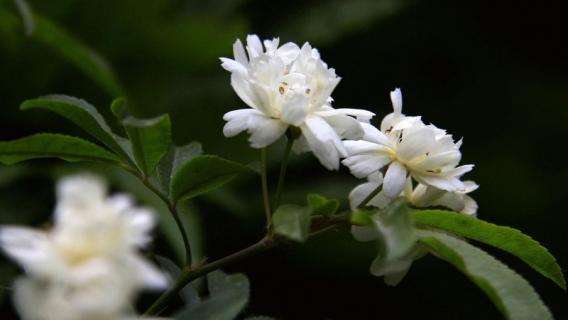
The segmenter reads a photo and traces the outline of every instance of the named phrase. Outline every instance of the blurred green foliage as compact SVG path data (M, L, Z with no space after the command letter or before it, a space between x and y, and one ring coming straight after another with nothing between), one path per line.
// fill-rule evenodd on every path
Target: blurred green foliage
M170 113L174 140L178 146L195 140L202 143L204 151L246 164L258 159L258 152L247 147L246 136L228 139L222 136L223 113L244 105L231 90L228 74L219 67L218 56L230 56L233 41L254 32L264 37L280 36L282 41L309 42L320 49L324 60L344 78L334 93L337 106L369 108L380 117L391 111L387 93L395 86L403 87L405 114L418 114L459 137L465 137L463 162L477 164L470 176L482 186L473 195L480 205L481 218L523 230L547 246L563 266L568 265L568 250L562 237L568 219L564 213L566 193L564 187L568 174L561 153L565 146L568 92L568 52L564 46L561 10L544 2L527 6L516 2L462 1L329 0L276 2L257 0L227 0L195 1L169 0L29 1L35 22L29 33L14 0L0 0L0 140L14 139L36 132L60 132L85 138L85 134L61 118L44 111L19 112L20 102L46 94L62 93L82 98L93 104L108 119L113 119L109 105L119 94L127 97L134 116L149 117ZM305 246L279 249L235 266L235 270L246 272L251 279L251 298L247 314L268 314L284 319L410 318L416 316L471 319L498 317L498 313L464 277L435 261L426 259L416 264L398 288L385 288L380 280L367 275L374 249L353 241L347 233L337 232L308 242ZM256 241L263 232L263 216L258 177L242 176L230 186L187 203L186 223L194 240L202 242L196 255L216 258ZM53 160L39 160L12 167L0 167L0 222L48 226L53 203L53 178L68 171L85 169L84 165L69 165ZM328 172L310 155L293 155L283 202L303 204L307 193L314 192L342 200L342 207L346 208L345 196L357 182L346 171ZM533 282L557 318L568 317L564 296L552 285L530 274L522 263L504 261ZM117 190L130 191L160 212L166 210L130 175L118 171L90 166L86 168L107 175ZM178 237L176 231L160 232L155 250L164 256L181 250L164 237ZM6 288L17 269L4 260L0 266L0 286ZM278 144L270 149L271 177L275 178L284 144ZM9 320L13 315L10 305L4 302L0 318ZM173 221L161 224L175 230Z

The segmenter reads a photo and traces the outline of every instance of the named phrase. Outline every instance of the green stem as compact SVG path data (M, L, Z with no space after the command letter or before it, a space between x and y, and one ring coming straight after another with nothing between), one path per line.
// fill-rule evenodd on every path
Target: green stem
M278 243L276 240L271 239L267 236L258 242L248 247L230 255L212 262L205 264L194 269L184 269L173 285L165 292L148 308L144 314L146 316L156 314L164 308L170 300L172 300L180 290L192 281L205 275L213 271L224 267L248 256L261 252L274 246Z
M250 246L230 255L212 262L199 266L194 269L187 268L182 271L172 286L159 297L145 312L144 316L154 315L160 313L175 296L182 289L189 283L215 270L223 268L241 259L261 252L287 242L284 238L267 235L258 242ZM350 213L346 213L330 217L322 217L314 222L314 231L313 229L307 237L312 237L333 229L342 224L349 222Z
M282 192L284 188L286 173L287 168L289 160L289 156L294 142L293 138L288 137L284 153L281 164L279 178L275 197L274 208L276 208L279 206Z
M362 208L366 206L382 189L382 184L381 184L368 195L358 206L358 208Z
M180 217L179 213L177 209L177 204L169 200L168 196L161 191L157 188L145 177L135 172L135 174L147 188L159 197L167 206L172 215L179 230L184 244L185 254L185 258L184 260L186 265L190 265L191 261L191 248L188 236Z
M269 197L267 178L267 148L263 148L261 151L261 178L262 190L264 206L266 217L266 224L267 230L270 230L272 222L272 215L270 206Z

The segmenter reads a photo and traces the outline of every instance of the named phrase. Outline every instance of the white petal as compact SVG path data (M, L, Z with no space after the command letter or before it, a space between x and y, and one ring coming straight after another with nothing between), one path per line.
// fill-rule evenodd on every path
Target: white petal
M411 265L413 260L410 258L396 260L385 262L382 257L377 257L372 263L370 269L371 274L378 276L383 276L395 273L403 272L407 272Z
M243 131L248 130L254 121L256 117L262 116L261 112L255 109L240 109L238 110L230 111L223 116L223 119L228 122L226 123L223 129L223 132L226 137L231 137L236 135Z
M241 74L246 75L248 72L245 66L244 66L240 63L234 60L222 57L220 59L222 62L221 66L226 70L233 73L235 72Z
M446 174L453 176L460 177L464 174L470 171L474 168L474 165L463 165L443 173Z
M380 186L380 183L374 182L367 182L357 186L350 192L348 197L349 199L351 209L354 210L359 206L365 198L371 194L374 190Z
M441 153L434 154L430 154L417 164L413 164L413 169L422 171L433 170L449 166L452 166L458 163L461 157L461 153L458 151L449 151Z
M413 176L420 182L437 188L443 190L451 192L461 192L465 191L465 187L462 181L457 178L453 176L438 176L422 174L414 174L413 172Z
M350 116L354 116L358 121L367 123L373 118L375 114L374 113L367 110L362 109L350 108L339 108L341 109L336 109L337 111Z
M282 107L282 113L281 117L282 121L292 125L297 126L301 125L304 121L306 117L308 112L309 102L308 96L302 93L288 95L288 99Z
M304 135L302 135L296 139L293 144L292 149L297 154L310 151L310 147Z
M364 133L363 129L360 122L353 118L347 115L337 114L338 115L326 116L324 118L334 129L340 137L344 139L357 140L362 138Z
M354 140L344 140L344 146L349 156L350 155L367 154L374 155L378 154L379 155L389 155L389 149L381 145L376 144L372 142L361 140L356 141Z
M361 123L361 125L364 131L364 134L362 139L368 141L376 143L382 145L390 147L391 145L389 138L382 132L377 129L377 128L370 124L365 123Z
M465 193L469 193L474 191L478 189L479 187L479 185L473 181L464 181L465 191Z
M391 158L387 156L367 155L364 154L360 155L354 155L342 160L342 164L348 167L353 175L358 178L362 178L366 177L375 172L376 172L386 165L391 162Z
M274 142L284 133L287 128L287 125L277 119L269 118L259 111L254 109L241 109L229 112L224 115L224 120L228 121L223 130L225 136L230 137L235 135L245 130L251 135L249 139L253 148L262 148Z
M280 47L279 49L278 47L276 54L283 60L285 64L288 64L295 60L298 56L300 51L300 48L294 43L288 42Z
M48 268L49 262L52 258L53 253L50 241L46 233L23 227L2 227L0 230L0 246L6 254L17 262L26 270L33 273L42 268Z
M250 107L259 109L262 105L262 102L254 91L254 89L251 84L248 77L239 73L231 73L231 85L241 100Z
M467 195L464 195L464 203L465 203L464 207L461 212L465 214L471 215L475 215L477 214L478 206L477 202L471 197Z
M251 143L251 147L256 148L263 148L273 143L281 137L285 132L288 127L289 126L277 119L272 119L267 117L261 116L263 117L257 117L255 121L255 126L250 128L248 131L251 135L248 141Z
M402 141L399 145L397 149L397 155L401 160L408 161L412 160L416 157L421 156L427 153L432 147L436 143L433 132L430 130L425 128L414 131L407 135L404 135L405 131L402 131Z
M390 96L392 103L395 114L396 113L400 114L402 109L402 96L400 88L394 88L396 89L390 92Z
M263 53L263 49L262 44L258 36L256 35L248 35L247 38L247 50L251 59Z
M302 132L306 139L310 148L314 154L322 164L325 167L331 170L337 170L339 167L339 161L340 157L346 157L347 154L342 142L337 134L329 124L320 117L316 116L308 116L301 128Z
M399 197L404 188L406 181L407 170L404 165L397 161L393 161L389 166L387 170L384 178L383 187L384 192L386 196L392 199Z
M244 48L242 43L239 38L234 42L233 48L234 60L244 66L248 65L248 59Z

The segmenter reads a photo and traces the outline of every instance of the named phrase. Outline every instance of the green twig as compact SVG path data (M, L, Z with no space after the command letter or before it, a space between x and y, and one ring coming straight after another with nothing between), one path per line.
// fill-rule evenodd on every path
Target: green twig
M266 224L267 230L270 230L272 222L272 215L270 206L269 197L267 178L267 151L264 147L261 151L261 178L262 190L264 206L266 217Z
M282 192L284 187L285 180L287 167L289 160L289 156L294 142L293 138L288 137L287 140L283 157L281 163L279 178L275 197L274 208L276 208L279 206Z
M224 267L246 257L263 251L276 245L277 241L267 236L258 242L248 247L230 255L212 262L200 266L194 269L186 268L182 272L173 285L166 291L148 308L144 314L145 316L155 314L166 306L168 302L174 298L178 292L190 282L207 274L213 271Z

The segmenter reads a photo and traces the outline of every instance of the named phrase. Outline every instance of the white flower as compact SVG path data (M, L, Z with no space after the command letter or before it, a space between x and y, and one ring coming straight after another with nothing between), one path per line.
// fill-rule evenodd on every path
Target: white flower
M131 199L124 195L106 196L106 188L100 180L92 176L80 175L62 179L58 185L58 200L55 212L55 224L51 231L42 231L21 227L1 227L0 232L0 245L5 252L25 269L28 276L17 280L14 287L15 304L23 319L123 319L137 291L143 288L161 289L166 287L168 281L164 275L137 252L138 248L145 246L150 240L149 234L155 223L152 213L146 209L134 207Z
M452 136L432 125L425 125L419 117L408 117L401 113L402 101L400 90L396 89L390 93L394 111L383 119L380 130L369 124L362 124L365 131L363 139L354 141L345 141L344 144L349 156L341 162L357 177L366 177L386 167L383 189L386 196L390 198L397 198L403 190L406 182L407 176L410 175L420 183L450 192L466 192L466 187L460 179L462 175L472 169L474 165L463 165L458 167L461 156L459 149L462 141L454 142Z
M306 43L301 48L292 42L279 46L279 39L265 40L264 47L257 35L248 35L246 50L239 39L234 44L234 59L221 58L222 66L231 73L231 84L237 94L250 108L232 111L225 114L223 119L227 121L223 131L225 136L232 137L246 130L250 135L249 140L253 148L263 148L273 143L283 135L289 126L299 127L302 134L293 147L296 152L312 151L324 166L329 169L338 169L340 158L348 155L340 139L360 139L364 134L359 121L368 122L374 114L368 111L357 109L335 109L331 107L331 94L340 80L333 69L328 67L321 59L318 51Z

